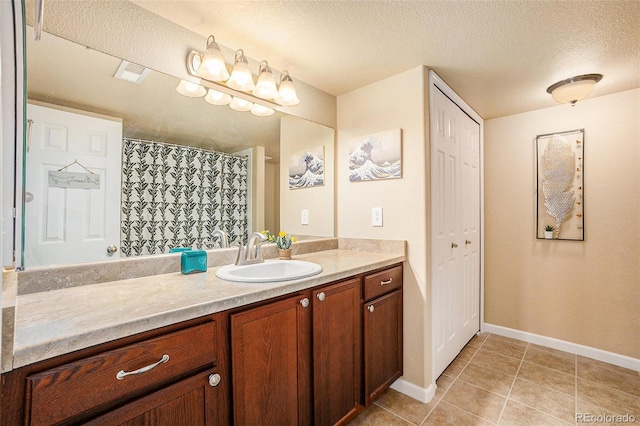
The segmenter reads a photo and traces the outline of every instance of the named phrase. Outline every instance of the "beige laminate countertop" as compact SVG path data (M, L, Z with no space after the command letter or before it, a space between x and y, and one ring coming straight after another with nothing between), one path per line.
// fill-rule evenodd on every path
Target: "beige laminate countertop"
M206 273L187 275L174 273L115 281L16 296L12 369L88 347L168 325L298 291L405 261L405 254L372 252L344 249L335 249L297 255L296 259L311 261L320 264L323 270L320 274L304 279L270 283L241 283L225 281L217 278L215 274L219 267L210 267Z

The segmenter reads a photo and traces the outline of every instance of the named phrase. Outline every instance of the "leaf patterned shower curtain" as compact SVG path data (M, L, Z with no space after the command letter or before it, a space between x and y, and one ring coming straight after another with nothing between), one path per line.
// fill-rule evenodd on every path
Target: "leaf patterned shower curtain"
M207 249L217 246L210 237L214 230L221 229L228 233L230 242L245 244L247 237L247 159L216 152L188 147L125 138L123 142L122 193L121 210L122 253L126 256L136 256L169 252L169 248L184 247Z

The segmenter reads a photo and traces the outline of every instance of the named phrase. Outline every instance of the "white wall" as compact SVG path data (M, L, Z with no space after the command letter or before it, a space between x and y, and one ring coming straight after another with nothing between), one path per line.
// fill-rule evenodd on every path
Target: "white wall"
M485 322L554 338L640 359L640 88L611 95L583 100L574 107L565 105L489 120L485 124ZM584 242L535 240L536 207L535 135L575 129L585 128L584 143Z
M408 246L408 259L404 268L404 380L425 389L431 383L430 346L430 331L427 272L427 225L430 221L427 207L428 187L428 127L427 68L419 67L361 88L338 97L338 133L336 155L336 176L338 236L342 237L407 240ZM402 179L349 183L348 157L350 140L369 134L398 128L402 129ZM383 207L383 227L371 227L371 207Z
M294 117L288 116L281 119L280 154L280 225L282 230L294 235L334 237L335 233L334 186L335 182L334 173L335 161L334 157L335 143L335 131L331 128ZM323 186L295 189L290 189L288 185L288 173L289 161L292 154L319 146L324 146L325 161L324 176L325 182ZM301 209L309 210L309 225L301 225ZM279 232L272 229L271 232Z

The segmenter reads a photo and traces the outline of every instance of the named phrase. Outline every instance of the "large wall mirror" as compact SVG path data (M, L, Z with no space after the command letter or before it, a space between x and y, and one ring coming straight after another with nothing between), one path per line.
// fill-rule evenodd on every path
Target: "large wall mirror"
M233 241L242 242L250 232L268 229L274 232L284 229L308 238L334 236L333 205L334 194L333 167L334 129L280 112L266 118L207 103L203 97L186 97L176 91L180 78L127 62L94 49L45 31L40 41L33 41L31 27L27 27L26 52L27 84L27 120L23 238L23 267L118 259L122 257L166 253L168 247L189 246L210 249L220 245L211 235L225 223ZM289 190L287 172L291 154L310 147L324 146L327 178L323 187ZM323 226L299 227L300 210L316 205L330 205L330 211L318 212ZM186 228L185 222L196 231L189 239L177 228ZM144 75L142 81L128 82L140 73ZM124 73L124 80L114 77L119 69ZM118 31L103 37L118 37Z

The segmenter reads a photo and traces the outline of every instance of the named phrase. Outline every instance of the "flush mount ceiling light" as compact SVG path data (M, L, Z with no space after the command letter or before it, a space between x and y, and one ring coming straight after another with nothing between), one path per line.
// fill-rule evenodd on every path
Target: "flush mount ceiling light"
M586 74L567 79L556 83L547 88L547 92L550 93L555 100L560 103L569 103L573 106L575 106L576 102L586 98L592 91L595 84L601 80L603 76L600 74Z
M294 106L300 103L291 77L287 70L281 74L279 87L272 71L266 60L261 62L259 66L258 76L256 84L247 59L242 49L236 51L232 72L229 74L227 65L219 45L215 41L214 36L210 35L207 40L207 47L205 52L191 51L187 58L187 70L191 76L199 78L204 82L209 82L220 86L220 91L229 96L241 98L249 102L261 104L268 109L277 109L277 106ZM207 94L208 102L217 105L214 94ZM205 85L211 88L210 84ZM257 115L265 115L261 113Z

